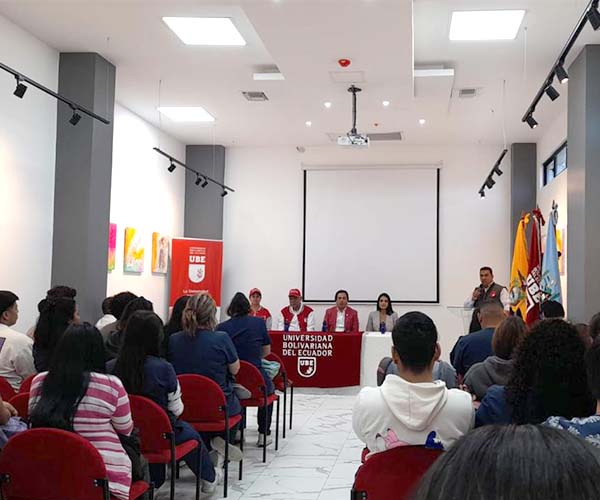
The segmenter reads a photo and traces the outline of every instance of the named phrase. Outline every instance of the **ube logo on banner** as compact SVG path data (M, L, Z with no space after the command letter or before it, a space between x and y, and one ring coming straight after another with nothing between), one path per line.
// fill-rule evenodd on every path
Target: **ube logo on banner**
M205 264L189 264L188 271L188 276L190 280L194 283L200 283L204 280L205 276Z
M297 362L298 363L297 368L298 373L303 377L309 378L315 375L317 367L316 357L298 357Z

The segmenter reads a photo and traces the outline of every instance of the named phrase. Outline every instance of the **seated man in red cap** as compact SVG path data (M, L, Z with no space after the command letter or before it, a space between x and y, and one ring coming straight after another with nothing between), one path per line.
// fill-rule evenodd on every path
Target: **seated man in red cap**
M359 331L359 327L358 314L356 310L348 306L349 297L347 290L338 290L335 295L336 305L333 307L326 310L323 323L323 331L332 332L355 332Z
M251 307L249 315L252 316L261 318L265 321L267 330L272 330L272 317L270 311L266 308L261 305L262 294L260 289L256 288L252 288L249 293L249 299Z
M278 320L277 330L284 331L315 331L315 322L313 309L307 306L302 303L302 295L299 289L291 289L288 294L290 306L282 309Z

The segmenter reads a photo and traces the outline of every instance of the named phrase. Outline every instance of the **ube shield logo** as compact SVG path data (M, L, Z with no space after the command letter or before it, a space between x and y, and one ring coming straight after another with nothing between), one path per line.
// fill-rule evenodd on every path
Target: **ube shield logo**
M297 370L300 375L305 378L309 378L315 375L317 366L316 357L298 357L297 361L298 365L297 366Z
M203 281L205 277L205 264L189 264L188 273L188 277L190 281L197 284Z

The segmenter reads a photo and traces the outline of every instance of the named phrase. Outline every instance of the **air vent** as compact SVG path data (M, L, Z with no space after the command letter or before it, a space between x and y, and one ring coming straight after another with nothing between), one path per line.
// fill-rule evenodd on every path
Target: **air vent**
M243 91L242 93L245 98L249 101L256 102L264 101L268 101L268 98L264 92L256 91Z
M473 98L477 96L477 89L475 88L462 88L464 89L459 89L459 93L458 97L462 99L469 98Z
M401 132L390 132L388 133L379 133L367 134L370 141L402 141L402 136Z

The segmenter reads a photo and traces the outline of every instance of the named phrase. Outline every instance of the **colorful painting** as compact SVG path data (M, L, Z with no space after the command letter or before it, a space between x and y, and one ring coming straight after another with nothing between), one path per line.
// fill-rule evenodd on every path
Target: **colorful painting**
M162 274L167 274L169 255L169 237L157 232L153 232L152 237L152 261L151 268L153 273Z
M109 223L109 228L108 254L108 272L115 270L116 256L116 251L117 229L117 225L113 223Z
M124 271L129 272L142 273L144 269L144 246L141 232L134 228L127 227L125 231L124 260Z

